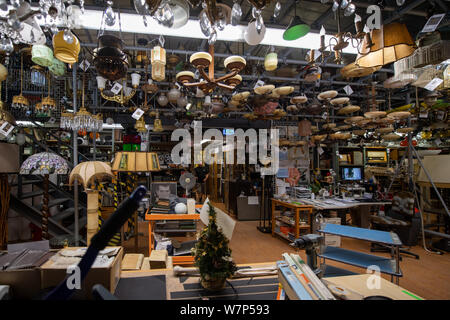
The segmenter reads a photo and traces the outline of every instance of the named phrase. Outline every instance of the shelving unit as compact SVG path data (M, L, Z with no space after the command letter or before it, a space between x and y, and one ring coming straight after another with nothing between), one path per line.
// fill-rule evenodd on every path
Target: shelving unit
M275 199L271 199L272 205L272 236L276 235L281 237L287 240L292 241L296 239L300 236L300 231L312 232L312 216L313 206L306 205L302 205L291 203L285 202ZM294 222L287 222L283 221L281 216L277 216L275 210L277 206L287 208L293 211L294 215ZM292 239L288 236L283 233L276 230L276 222L278 221L286 225L294 228L294 239ZM308 224L300 224L300 213L307 214Z
M391 253L394 258L388 258L364 253L345 249L338 247L324 246L318 256L322 258L324 264L326 259L331 260L358 267L367 269L372 266L378 266L379 272L391 275L391 282L396 278L397 285L402 274L399 264L400 258L399 253L399 249L402 244L396 233L340 225L330 224L323 224L318 232L320 233L336 235L355 239L383 244L391 247Z

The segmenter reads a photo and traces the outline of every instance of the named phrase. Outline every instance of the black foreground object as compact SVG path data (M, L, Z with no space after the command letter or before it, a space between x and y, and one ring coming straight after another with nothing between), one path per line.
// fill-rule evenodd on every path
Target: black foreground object
M120 227L124 224L139 207L139 203L146 194L147 190L144 186L138 186L127 199L125 199L111 216L102 226L100 230L92 237L90 246L87 249L85 254L79 263L78 266L80 270L81 282L84 280L96 258L99 252L104 249L115 233L119 231ZM69 299L76 289L69 289L65 278L54 290L52 290L43 300L65 300Z

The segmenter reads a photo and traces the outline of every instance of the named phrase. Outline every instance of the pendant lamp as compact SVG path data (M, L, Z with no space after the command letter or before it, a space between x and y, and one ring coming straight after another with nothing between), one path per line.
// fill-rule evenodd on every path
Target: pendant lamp
M294 7L294 16L286 29L283 34L283 39L289 41L296 40L306 35L310 30L310 26L301 20L299 16L297 16L296 11L296 4Z
M370 37L365 37L361 47L361 53L357 57L355 63L357 66L367 68L378 67L395 62L401 59L409 56L414 52L416 48L415 44L410 35L405 24L396 22L385 25L382 25L380 29L373 29L370 33Z

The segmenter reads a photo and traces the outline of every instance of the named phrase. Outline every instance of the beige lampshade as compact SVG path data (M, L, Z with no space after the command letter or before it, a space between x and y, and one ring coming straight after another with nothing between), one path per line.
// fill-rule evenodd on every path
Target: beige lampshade
M112 172L143 172L160 171L160 166L159 161L157 153L153 152L116 152L114 160L112 166Z
M72 185L75 179L82 183L86 190L95 180L102 181L109 177L109 178L113 178L114 176L111 170L111 166L108 163L99 161L86 161L88 162L83 162L79 164L71 171L69 179L69 185Z
M337 114L339 115L344 114L349 114L360 110L360 106L350 105L344 107L339 110L338 110Z
M415 44L411 37L405 24L394 22L386 25L382 25L380 29L373 29L370 33L371 40L373 44L371 47L367 47L367 36L364 40L361 47L361 54L357 56L355 64L360 67L364 67L368 68L373 67L377 67L392 63L409 56L415 51Z
M270 93L276 87L273 85L265 85L255 88L254 91L255 93L261 95Z

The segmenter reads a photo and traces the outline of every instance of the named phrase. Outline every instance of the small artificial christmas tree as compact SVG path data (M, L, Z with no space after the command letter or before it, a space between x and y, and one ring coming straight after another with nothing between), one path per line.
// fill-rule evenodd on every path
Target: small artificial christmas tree
M200 234L197 244L193 249L195 264L199 269L202 285L205 289L214 290L220 289L224 286L226 278L231 277L236 272L237 268L231 257L231 251L228 245L229 241L222 232L218 228L216 221L216 212L213 206L209 202L209 222L208 226L204 228Z

